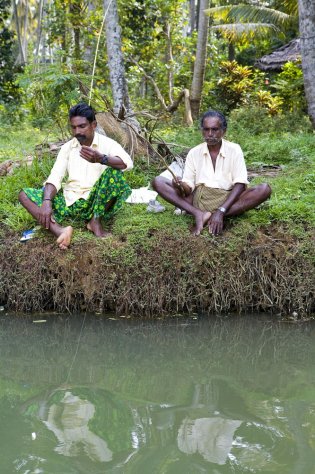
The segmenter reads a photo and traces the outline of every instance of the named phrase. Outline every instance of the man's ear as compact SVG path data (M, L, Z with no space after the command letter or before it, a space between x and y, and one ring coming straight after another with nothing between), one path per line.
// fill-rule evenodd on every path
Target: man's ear
M97 121L95 119L92 123L93 129L96 129L97 125Z

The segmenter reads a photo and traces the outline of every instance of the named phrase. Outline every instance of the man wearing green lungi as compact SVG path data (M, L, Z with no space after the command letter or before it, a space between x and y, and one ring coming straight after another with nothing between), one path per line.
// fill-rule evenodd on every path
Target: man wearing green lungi
M183 177L170 180L160 175L153 180L153 187L165 200L192 215L195 219L194 234L198 236L207 225L210 233L214 235L220 234L223 230L224 218L239 215L248 210L254 208L270 197L271 189L268 184L263 183L256 186L248 187L247 172L243 153L239 145L228 141L223 138L227 128L227 123L223 114L214 110L210 110L203 115L201 122L201 126L204 142L190 150L187 156L184 169Z
M19 201L36 220L45 228L51 231L57 238L57 243L61 249L67 249L70 244L73 232L72 226L63 227L61 223L67 218L73 218L86 223L87 228L98 237L105 237L110 234L103 230L101 219L108 219L121 208L122 204L131 193L131 189L124 179L123 172L133 167L132 159L117 142L94 131L97 125L94 110L83 102L69 109L69 117L73 138L62 146L49 176L46 181L43 189L24 188L19 195ZM62 182L67 175L67 181Z

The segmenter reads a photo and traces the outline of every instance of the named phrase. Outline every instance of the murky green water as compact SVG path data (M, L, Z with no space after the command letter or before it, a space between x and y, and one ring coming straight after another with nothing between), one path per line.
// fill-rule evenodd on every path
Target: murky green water
M185 474L206 473L278 473L315 474L315 325L295 326L268 322L257 315L249 318L215 319L205 321L181 320L146 322L107 320L74 316L67 318L51 317L44 323L33 323L33 319L14 318L3 315L0 321L0 474L21 473L85 473Z

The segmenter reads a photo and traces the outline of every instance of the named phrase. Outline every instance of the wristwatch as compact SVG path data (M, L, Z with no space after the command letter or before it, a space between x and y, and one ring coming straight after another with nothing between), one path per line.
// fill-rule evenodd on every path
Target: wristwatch
M227 209L223 207L218 207L218 209L216 209L224 214L226 213Z
M100 163L103 165L107 165L108 164L109 156L105 154L104 154L102 158L101 159Z

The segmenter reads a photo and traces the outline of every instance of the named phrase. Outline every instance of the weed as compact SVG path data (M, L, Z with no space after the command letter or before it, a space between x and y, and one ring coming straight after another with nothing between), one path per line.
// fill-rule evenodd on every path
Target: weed
M54 159L47 155L35 160L31 167L21 166L15 169L13 175L1 177L0 196L0 302L6 302L13 309L29 311L57 308L61 311L91 310L104 311L109 309L121 314L133 313L152 315L168 312L202 311L206 312L241 311L248 309L291 311L293 307L308 313L313 309L312 284L313 265L315 260L313 246L315 218L314 211L314 135L309 133L267 133L265 124L276 123L267 118L260 132L254 137L246 132L245 121L236 127L231 118L230 139L239 142L244 150L248 165L281 164L282 171L273 177L258 177L250 185L267 180L273 191L271 198L258 209L252 210L237 218L227 220L225 233L216 239L205 230L200 238L189 235L193 220L189 215L174 215L174 206L160 200L166 208L165 212L154 214L148 213L144 204L125 204L113 220L105 225L112 231L112 238L98 239L74 221L75 232L71 249L65 253L56 248L53 238L43 231L35 241L21 246L15 233L33 226L35 222L18 203L18 192L23 187L40 187L49 173ZM147 186L152 177L160 172L160 164L148 165L147 160L137 157L134 172L125 175L132 187ZM176 128L160 131L166 141L191 146L201 142L200 133L197 126L191 129ZM18 148L17 135L14 146Z
M2 125L1 130L0 141L1 145L0 150L0 163L9 159L14 161L23 159L30 155L34 155L34 150L35 146L43 142L56 139L56 135L48 131L42 131L27 124L23 124L23 127L18 127L14 128L14 126Z

